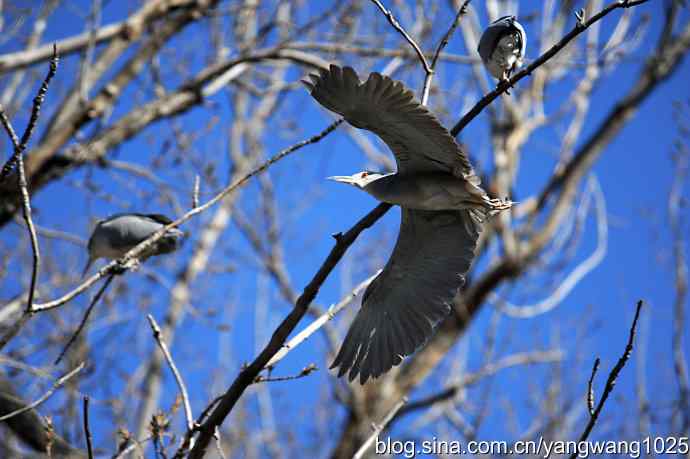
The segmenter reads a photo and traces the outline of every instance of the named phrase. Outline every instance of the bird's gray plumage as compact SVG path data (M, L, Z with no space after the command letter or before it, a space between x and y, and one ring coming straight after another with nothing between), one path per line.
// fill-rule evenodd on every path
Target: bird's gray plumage
M353 126L374 132L387 144L395 155L398 174L441 171L453 173L470 181L479 183L468 158L448 131L429 110L415 100L414 94L401 83L375 72L371 74L365 83L361 84L357 75L351 67L341 68L332 64L329 71L324 71L319 75L309 75L313 82L303 81L312 90L311 94L319 103L330 110L340 114Z
M168 217L158 214L125 213L113 215L103 220L98 221L90 237L88 244L89 258L83 272L84 276L93 262L100 258L115 259L119 258L141 242L166 225L172 222ZM179 247L185 234L175 227L166 231L163 237L154 244L152 248L140 256L142 260L155 255L170 253Z
M504 16L491 23L482 34L477 50L490 74L501 81L508 78L512 72L521 65L526 51L526 32L515 16Z
M415 100L414 94L399 82L374 72L362 84L352 68L332 65L305 83L316 100L325 107L343 116L353 126L372 131L382 138L395 155L398 171L390 174L363 172L349 176L339 176L332 179L354 185L382 201L400 205L402 209L400 234L392 255L381 273L365 290L361 308L351 326L331 368L339 367L339 376L349 373L350 381L359 376L361 383L385 373L426 342L436 326L450 312L450 303L461 286L473 259L481 222L485 216L498 210L510 207L511 203L489 198L479 186L480 182L467 157L455 140L428 109Z
M338 377L348 372L351 381L359 374L362 384L370 377L376 378L401 362L403 357L411 354L426 342L439 322L450 313L450 303L461 285L473 259L479 228L472 221L466 210L456 211L427 211L410 209L402 207L400 234L392 255L381 274L368 286L363 297L362 306L349 330L332 367L340 367Z

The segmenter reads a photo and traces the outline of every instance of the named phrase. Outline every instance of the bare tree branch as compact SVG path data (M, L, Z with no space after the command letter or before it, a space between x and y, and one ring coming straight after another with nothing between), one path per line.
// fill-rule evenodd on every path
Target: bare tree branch
M57 70L58 60L57 49L54 48L49 70L34 100L29 121L20 141L18 141L17 137L1 106L0 107L0 119L14 145L14 154L5 164L0 172L0 184L6 178L16 163L18 171L18 184L22 200L23 215L30 237L33 257L30 286L27 298L27 304L23 316L9 332L0 339L0 350L19 331L32 312L34 299L40 266L40 250L36 231L32 217L32 213L23 157L23 153L30 140L39 117L41 107L45 99L49 85Z
M90 430L89 423L89 397L84 395L83 400L83 420L84 430L86 441L88 458L93 459L92 435Z
M392 27L403 36L403 37L412 47L416 53L423 67L426 74L433 73L433 69L429 65L425 56L421 49L414 39L409 35L395 18L390 10L387 10L379 0L371 0L384 15Z
M78 373L84 368L85 364L82 362L81 364L55 381L50 389L43 395L33 402L9 413L0 416L0 421L5 421L13 417L34 409L47 400L55 391L63 386L67 381Z
M616 0L601 11L586 21L582 22L578 21L573 29L547 51L522 70L516 73L506 81L501 81L493 91L486 95L467 113L455 124L451 130L452 136L457 136L464 127L468 124L487 106L500 95L549 60L565 47L570 42L581 33L615 9L633 7L646 2L647 0L636 1Z
M297 301L294 308L289 315L285 318L274 332L269 342L261 353L249 366L242 370L209 417L198 429L199 433L196 444L189 453L190 458L202 458L212 437L216 427L222 423L246 389L275 354L279 352L288 336L297 325L306 312L309 305L316 296L320 287L348 248L356 239L362 231L370 227L390 209L391 205L382 203L360 220L346 233L338 235L336 244L322 265ZM186 452L187 445L183 445L176 453L176 457L182 457Z
M182 377L176 366L168 348L162 337L160 328L151 314L147 314L147 318L153 333L154 338L165 357L165 359L172 372L181 395L185 414L187 429L192 430L194 427L194 420L187 390Z
M376 439L381 433L390 421L394 418L396 414L408 400L405 395L399 402L395 404L382 420L380 423L373 425L373 431L367 439L357 451L353 457L353 459L361 459Z
M440 55L443 50L448 44L451 37L459 24L461 19L467 12L467 8L471 0L465 0L461 7L459 9L451 25L439 43L433 56L430 66L425 66L426 73L422 91L421 103L425 105L427 104L432 81L435 69Z
M643 304L641 299L637 304L634 318L630 328L629 335L625 350L620 358L609 374L603 393L587 424L578 441L583 442L587 439L591 431L596 423L603 408L616 383L619 374L629 359L632 352L638 318ZM592 374L592 379L595 373L595 370L598 366L596 359ZM577 453L573 453L569 459L577 459Z
M69 458L85 458L84 454L72 446L60 436L54 434L51 438L47 433L45 422L35 409L30 409L3 421L16 437L33 450L41 452L47 452L50 446L54 455ZM27 407L27 402L21 398L12 385L6 378L0 376L0 415L5 415Z

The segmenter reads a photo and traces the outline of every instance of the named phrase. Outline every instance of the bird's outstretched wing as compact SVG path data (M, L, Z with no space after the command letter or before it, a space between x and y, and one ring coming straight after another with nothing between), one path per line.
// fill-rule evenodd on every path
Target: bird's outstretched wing
M479 181L470 164L468 158L448 131L428 109L415 100L414 94L401 83L378 73L371 73L366 82L361 83L355 71L349 67L341 68L332 64L328 70L321 70L319 75L310 74L311 81L303 81L310 90L313 97L326 108L341 115L353 126L374 132L386 143L395 155L399 174L442 171L453 173L478 185Z
M403 357L411 354L428 340L436 325L450 312L450 304L457 291L464 283L464 275L468 270L474 257L479 228L466 210L434 212L402 208L400 233L392 255L381 274L369 285L363 297L362 306L351 326L331 368L339 367L339 377L349 372L350 382L359 375L362 385L370 377L376 378L401 362Z

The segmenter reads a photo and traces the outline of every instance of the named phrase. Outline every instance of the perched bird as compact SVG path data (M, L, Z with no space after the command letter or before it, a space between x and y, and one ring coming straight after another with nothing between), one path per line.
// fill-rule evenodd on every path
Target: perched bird
M450 305L472 262L481 223L489 215L512 206L511 202L490 198L480 187L480 181L456 141L431 112L414 99L414 94L400 83L378 73L371 73L363 84L352 68L331 65L329 70L322 70L319 75L310 75L311 81L304 81L314 98L326 108L341 115L353 126L374 132L390 147L396 159L397 173L382 174L365 171L349 176L338 176L331 179L352 185L370 194L378 200L401 206L402 211L400 231L394 251L383 270L366 289L360 308L331 367L339 367L338 377L348 373L350 381L358 376L362 385L371 377L376 378L396 365L426 342L439 322L450 312Z
M100 258L116 259L121 257L134 247L164 226L172 222L168 217L158 214L125 213L113 215L103 220L98 221L90 237L88 244L89 257L82 276L86 274L92 263ZM185 233L175 227L166 231L163 237L139 257L142 260L155 255L170 253L179 248Z
M515 69L522 65L526 49L526 32L515 16L504 16L491 23L481 36L477 51L490 74L501 81L507 80Z

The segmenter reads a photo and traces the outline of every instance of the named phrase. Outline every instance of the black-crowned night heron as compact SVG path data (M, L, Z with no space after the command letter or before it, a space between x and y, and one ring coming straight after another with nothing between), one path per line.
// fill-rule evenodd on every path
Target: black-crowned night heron
M90 237L88 244L89 257L83 273L84 276L93 262L100 258L117 259L121 257L135 246L172 221L164 215L152 214L127 213L114 215L102 220L98 221ZM139 257L142 260L155 255L170 253L176 250L180 246L184 236L183 232L175 227L166 231L163 237L156 242L152 247Z
M338 377L348 372L352 381L358 374L362 385L370 377L378 377L399 363L427 341L437 325L450 311L450 303L460 287L473 259L481 222L490 214L510 207L512 202L489 198L479 185L480 181L456 141L431 112L414 99L414 94L400 83L378 73L371 73L366 82L361 83L353 68L331 65L329 70L310 76L311 82L305 82L314 98L323 106L341 115L353 126L374 132L389 146L396 158L398 173L379 174L365 171L349 176L330 177L335 180L356 186L382 201L401 206L402 210L400 233L393 253L382 272L365 290L361 308L351 326L331 368L340 367Z
M487 69L492 76L500 80L507 80L515 69L522 65L526 49L526 32L515 16L504 16L493 22L482 34L478 47L478 52Z

